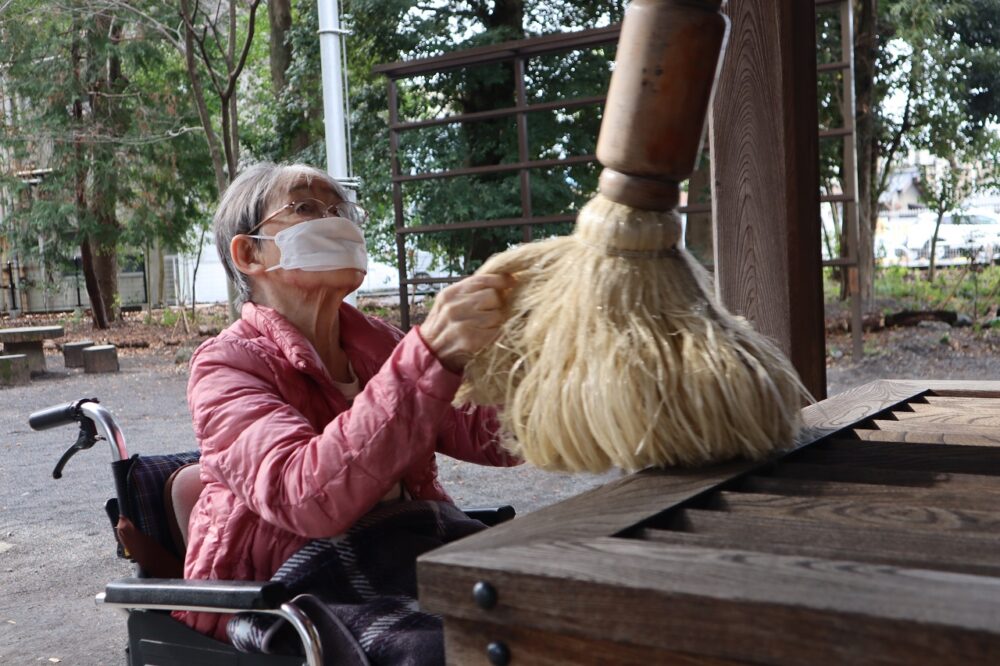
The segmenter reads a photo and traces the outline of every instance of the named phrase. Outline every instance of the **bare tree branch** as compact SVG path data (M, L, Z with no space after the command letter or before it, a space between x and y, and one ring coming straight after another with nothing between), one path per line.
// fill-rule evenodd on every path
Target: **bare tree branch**
M105 0L108 7L126 11L131 13L142 19L144 23L153 29L167 40L174 48L183 53L184 47L179 30L170 27L155 18L148 13L136 7L130 2L118 0Z
M181 3L181 17L185 26L185 38L189 37L200 53L200 57L208 72L212 86L218 95L222 96L222 76L215 69L205 43L207 39L207 27L199 34L194 20L200 9L198 0L196 0L194 10L190 12L188 2L184 0Z
M885 151L883 166L879 175L878 186L873 194L876 201L881 194L886 191L896 153L900 148L904 138L911 128L912 122L913 101L918 83L918 76L912 69L907 87L907 96L901 121L891 142Z
M193 31L188 18L190 7L188 0L180 0L181 13L185 23L184 38L186 47L184 52L186 65L199 118L206 133L206 137L216 177L216 182L220 193L224 191L228 183L225 173L219 148L219 139L212 126L211 119L205 99L204 92L194 55L195 48Z
M247 36L244 42L236 67L231 71L227 88L227 92L231 95L236 85L238 79L245 65L253 41L253 37L255 33L255 15L261 0L252 0L250 4L250 17Z
M206 18L215 38L215 46L226 66L226 72L232 71L233 65L232 58L228 55L227 50L232 50L232 43L235 38L236 30L231 27L229 32L230 36L229 40L224 40L218 28L219 20L219 3L217 3L215 16L209 19L206 11ZM230 7L235 11L235 4L230 3ZM224 47L224 43L229 45Z

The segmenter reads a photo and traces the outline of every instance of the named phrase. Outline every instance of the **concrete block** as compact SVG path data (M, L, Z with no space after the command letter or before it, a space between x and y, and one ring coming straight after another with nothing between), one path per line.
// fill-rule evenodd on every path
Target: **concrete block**
M82 349L83 364L85 373L103 373L118 372L120 368L117 356L117 351L114 345L96 345Z
M14 386L28 384L30 380L31 371L28 356L24 354L8 354L6 355L0 355L0 386Z
M84 349L94 346L94 342L89 340L83 340L85 341L68 342L63 345L63 351L65 366L67 368L79 368L84 367L83 352Z

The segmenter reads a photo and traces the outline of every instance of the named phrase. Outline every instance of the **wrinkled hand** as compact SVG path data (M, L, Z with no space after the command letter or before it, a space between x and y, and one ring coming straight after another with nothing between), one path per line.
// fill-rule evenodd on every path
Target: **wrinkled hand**
M469 277L446 288L439 293L429 314L419 330L427 345L445 367L459 373L476 353L494 341L507 317L506 300L507 293L515 284L514 278L505 274L482 274Z

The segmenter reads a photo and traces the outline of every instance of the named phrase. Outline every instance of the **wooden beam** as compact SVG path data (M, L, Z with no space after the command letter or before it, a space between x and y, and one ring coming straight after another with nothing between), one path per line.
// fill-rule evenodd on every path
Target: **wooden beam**
M684 508L678 517L677 526L685 531L647 529L640 534L646 540L680 544L711 546L728 550L750 550L780 554L798 554L829 559L888 564L909 567L995 576L1000 575L1000 556L998 552L998 540L994 535L942 533L862 525L849 526L822 524L802 519L760 516Z
M733 24L714 99L710 122L713 176L717 290L726 307L752 321L759 331L772 338L792 361L807 388L819 399L826 396L825 349L820 243L818 147L817 76L814 3L794 0L744 0L726 5Z
M755 663L782 664L926 664L993 663L1000 650L1000 581L994 578L809 557L700 547L614 538L600 538L578 542L542 543L439 556L422 560L418 584L421 607L462 620L520 627L563 635L612 639L621 644ZM485 610L474 603L473 586L484 580L499 592L496 606ZM537 663L521 645L510 644L511 663Z

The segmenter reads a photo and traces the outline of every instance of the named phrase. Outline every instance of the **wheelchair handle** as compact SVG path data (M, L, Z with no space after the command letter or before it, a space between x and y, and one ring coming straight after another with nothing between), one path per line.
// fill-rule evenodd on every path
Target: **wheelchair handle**
M64 466L76 452L91 447L98 439L98 428L111 447L113 460L124 460L129 458L123 434L109 411L102 406L96 398L85 398L63 405L55 406L34 412L29 416L28 423L33 430L42 430L79 422L80 430L76 443L67 450L59 461L53 474L55 478L60 478Z
M76 422L80 417L79 409L82 403L89 401L97 402L97 399L83 399L63 405L54 406L34 412L29 417L28 422L30 427L35 430L43 430L65 425Z

